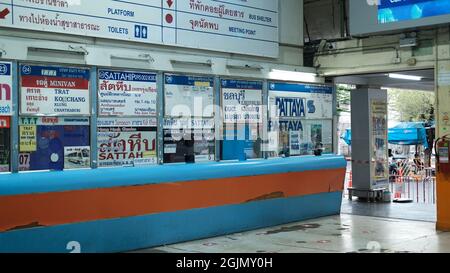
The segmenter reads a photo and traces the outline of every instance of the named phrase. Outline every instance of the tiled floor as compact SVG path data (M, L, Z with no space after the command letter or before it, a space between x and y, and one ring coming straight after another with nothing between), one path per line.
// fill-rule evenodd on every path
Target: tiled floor
M258 230L203 240L183 243L138 251L142 253L168 252L183 253L315 253L379 252L433 252L431 253L442 252L450 253L450 233L436 232L434 222L415 221L343 214L339 216L334 216Z
M411 203L370 203L357 201L357 198L353 198L353 202L346 199L343 200L342 209L342 214L348 214L364 216L382 217L383 218L398 219L420 221L436 222L436 204L418 203L413 202Z

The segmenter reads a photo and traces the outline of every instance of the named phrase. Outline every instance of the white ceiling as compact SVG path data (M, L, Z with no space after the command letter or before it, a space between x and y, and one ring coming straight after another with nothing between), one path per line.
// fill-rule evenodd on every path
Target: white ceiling
M428 91L434 92L435 88L435 83L434 79L435 77L433 68L426 70L415 70L399 72L394 73L400 74L411 75L423 77L422 81L416 81L396 79L392 79L388 77L388 73L364 74L360 75L344 76L334 78L334 83L339 84L345 84L364 85L374 87L376 88L381 87L387 87L394 88L415 90Z

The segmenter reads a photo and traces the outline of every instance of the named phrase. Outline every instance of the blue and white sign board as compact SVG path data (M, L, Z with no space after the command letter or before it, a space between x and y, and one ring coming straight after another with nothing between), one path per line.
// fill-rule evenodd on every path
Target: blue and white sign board
M100 116L157 116L157 97L156 74L150 73L120 71L100 70L99 73L99 89L98 93L99 113Z
M278 57L278 0L228 0L224 1L208 0L140 0L119 1L115 0L14 0L1 0L0 5L0 26L35 30L56 33L72 34L93 37L178 46L268 57Z
M165 74L165 88L164 92L165 106L165 117L197 117L210 118L214 116L214 77L191 76L181 75Z
M283 119L284 118L309 119L332 119L333 113L333 88L330 86L314 85L310 85L298 83L283 83L269 82L269 109L270 117Z
M262 93L263 85L261 81L226 80L221 80L223 116L224 123L262 123L263 119L263 108Z
M0 62L0 116L11 116L13 108L12 103L12 98L13 94L12 89L12 64L8 62Z

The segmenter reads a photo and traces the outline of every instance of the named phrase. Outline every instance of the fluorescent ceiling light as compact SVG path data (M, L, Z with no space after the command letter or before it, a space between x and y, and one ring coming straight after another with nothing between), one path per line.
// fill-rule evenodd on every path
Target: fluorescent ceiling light
M311 82L315 82L317 74L315 73L304 72L288 71L284 70L272 69L269 75L271 79L275 79L282 80L290 81Z
M391 73L390 75L389 73L389 78L400 79L416 81L421 81L423 78L424 77L408 75L400 74Z

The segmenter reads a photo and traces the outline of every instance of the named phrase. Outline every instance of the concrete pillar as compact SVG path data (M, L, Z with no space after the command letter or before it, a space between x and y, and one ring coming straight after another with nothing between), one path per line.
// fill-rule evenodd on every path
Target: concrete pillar
M357 90L353 90L351 94L352 124L352 168L354 195L360 198L367 198L369 192L379 189L389 189L388 143L387 138L387 90L364 88L358 88Z
M437 109L437 136L440 137L450 134L450 51L450 35L449 28L443 28L438 31L436 39L437 40L436 51L436 64L435 71L436 75ZM450 175L438 173L437 176L437 230L450 231Z

